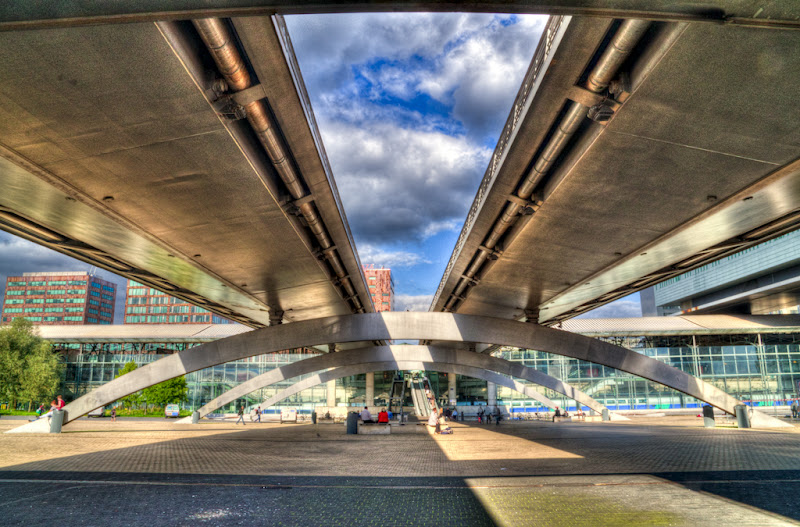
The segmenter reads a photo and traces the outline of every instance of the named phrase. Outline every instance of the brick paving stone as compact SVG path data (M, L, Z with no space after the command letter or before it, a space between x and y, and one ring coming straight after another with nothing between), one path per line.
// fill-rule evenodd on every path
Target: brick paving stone
M180 426L172 421L120 419L116 422L82 419L69 424L59 435L0 434L0 524L29 526L50 523L65 525L370 525L615 525L799 525L800 508L793 505L800 493L800 430L774 431L701 428L700 419L684 417L634 419L629 423L576 423L503 422L500 426L453 423L454 435L430 436L411 424L388 436L347 436L342 425L249 424L245 427L222 421ZM0 420L0 433L20 423Z

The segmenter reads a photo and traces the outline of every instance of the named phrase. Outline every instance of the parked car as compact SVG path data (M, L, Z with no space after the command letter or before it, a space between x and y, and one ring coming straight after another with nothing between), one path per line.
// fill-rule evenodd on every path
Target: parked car
M87 417L105 417L105 407L100 407L94 410L93 410L87 414Z
M175 418L179 417L180 405L176 404L168 404L165 408L165 418L173 417Z

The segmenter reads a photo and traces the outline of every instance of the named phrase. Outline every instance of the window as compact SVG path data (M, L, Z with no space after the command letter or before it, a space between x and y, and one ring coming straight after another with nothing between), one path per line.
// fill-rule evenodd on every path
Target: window
M45 303L46 302L48 304L61 304L65 303L65 299L46 299Z
M113 306L110 304L103 303L101 304L102 308L112 311L110 310L113 310Z
M125 319L126 323L140 323L145 322L145 317L141 316L126 316Z
M61 312L65 310L61 307L48 307L44 309L45 314L46 313L50 313Z
M87 320L90 323L98 323L98 321L97 319L92 317L88 317Z
M45 322L59 322L63 319L60 317L51 316L47 316L43 318Z
M47 282L43 281L31 281L27 283L29 287L34 286L45 286Z
M101 303L97 300L92 299L88 299L88 303L95 306L99 306L100 304Z
M68 289L67 292L67 294L81 295L85 295L86 293L86 289Z
M150 323L163 323L168 321L168 317L166 316L148 316L147 318L147 322Z
M22 313L24 309L20 308L5 308L4 311L4 313L8 314L9 313Z
M170 316L169 318L169 322L172 323L176 323L189 322L189 316L187 315L179 315L177 316Z
M5 302L7 304L24 304L25 302L25 300L21 299L6 299Z
M27 313L40 313L44 310L40 307L36 307L34 308L25 308L24 312Z
M99 311L96 309L92 308L88 308L87 311L87 312L92 314L99 315Z
M67 285L67 281L62 280L59 280L55 281L51 281L48 283L52 286L62 286ZM44 285L44 282L41 282L41 285Z
M33 322L40 322L42 317L38 316L27 316L25 318Z
M147 291L146 289L138 288L132 288L128 290L128 295L131 296L145 296Z
M53 290L49 290L48 293L52 295L61 295L66 294L66 291L63 289L57 289Z
M7 282L7 286L11 287L16 286L25 286L27 282L23 281L9 281L11 282Z
M12 296L19 295L25 295L25 291L23 290L19 290L15 291L11 290L7 290L6 293L6 295Z
M71 280L67 282L67 285L76 286L86 286L87 284L88 283L84 280L85 281L75 280Z
M376 280L376 277L374 276L369 276L368 279L371 280Z
M374 284L369 284L368 288L369 287L371 289L375 289L376 287L376 285Z
M83 320L83 317L81 316L66 316L62 318L65 321L77 321L79 322Z
M112 293L115 292L115 289L112 287L105 285L104 286L103 284L102 289Z
M149 310L150 313L158 314L163 313L168 313L169 308L166 306L162 306L160 307L150 307Z
M82 304L86 302L85 301L83 298L73 298L69 299L65 299L65 302L68 303Z
M140 283L133 280L129 280L129 284L128 282L129 287L143 286L144 285Z
M101 297L102 298L106 300L113 301L114 299L114 297L110 295L104 294L102 294Z
M28 294L31 295L37 295L39 294L44 295L45 293L45 289L43 288L39 288L33 289L29 288L28 290Z
M71 313L78 313L83 312L84 308L80 307L66 307L65 309L64 307L64 312Z

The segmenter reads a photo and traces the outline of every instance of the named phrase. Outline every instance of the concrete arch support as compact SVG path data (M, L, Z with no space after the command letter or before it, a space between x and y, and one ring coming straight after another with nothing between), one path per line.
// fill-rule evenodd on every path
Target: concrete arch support
M499 358L468 351L430 346L377 346L344 351L303 360L272 370L242 383L209 402L198 410L201 418L218 408L263 387L288 379L314 372L333 368L379 362L387 369L410 369L400 366L405 362L412 361L416 363L468 367L473 372L495 372L526 380L553 390L566 396L598 412L602 412L605 407L579 390L557 379L537 370ZM436 369L428 366L419 369ZM485 379L491 382L496 382L491 379Z
M732 414L739 401L713 386L678 369L636 352L599 340L547 327L496 318L448 313L413 312L384 312L330 317L268 327L195 347L157 361L110 382L68 404L66 422L146 387L197 370L250 356L298 347L349 342L408 339L496 344L537 350L579 359L607 366L663 384ZM751 422L756 427L792 426L754 410ZM26 425L12 431L35 431Z

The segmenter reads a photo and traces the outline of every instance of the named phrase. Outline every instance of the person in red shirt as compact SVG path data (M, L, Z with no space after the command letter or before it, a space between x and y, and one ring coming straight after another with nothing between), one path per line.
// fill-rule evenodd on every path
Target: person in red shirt
M36 418L39 419L46 417L51 417L54 411L58 410L62 410L66 404L63 399L62 395L58 395L56 400L51 402L51 407L50 411ZM37 419L31 419L31 421L35 421Z
M383 409L379 412L378 417L378 423L383 423L388 424L389 422L388 412L384 409Z

